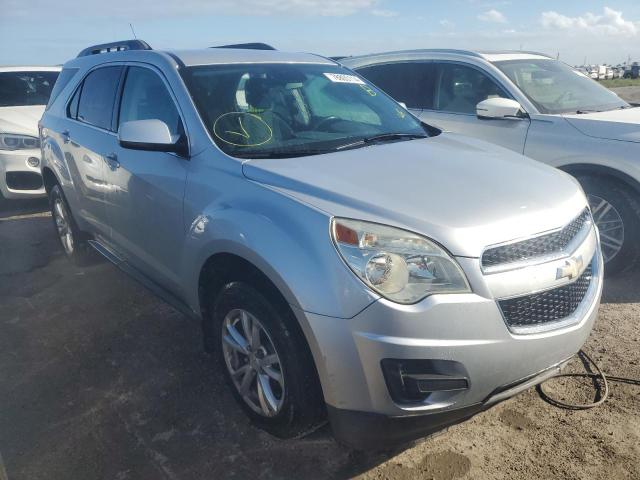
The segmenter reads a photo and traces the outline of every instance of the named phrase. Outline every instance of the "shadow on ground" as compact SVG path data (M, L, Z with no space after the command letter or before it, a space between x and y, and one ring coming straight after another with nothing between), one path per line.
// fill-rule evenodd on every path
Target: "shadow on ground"
M160 301L107 262L83 269L72 266L59 249L50 218L36 217L0 221L0 393L0 449L11 480L102 478L124 479L263 478L346 478L369 469L388 459L390 454L357 454L335 443L327 427L302 440L280 441L253 427L237 406L210 356L202 352L200 327Z
M38 215L38 207L28 207L33 216L23 216L24 211L6 210L0 216L0 415L0 451L11 480L107 478L111 479L316 478L347 478L372 469L400 453L364 454L345 449L333 440L327 427L302 440L279 441L252 426L235 402L211 358L202 352L200 327L160 301L107 262L82 269L72 266L64 257L56 240L51 218ZM418 473L426 478L459 478L471 468L468 458L456 451L432 451L431 443L417 449L425 458L410 468L393 460L382 466L377 475L399 478L414 478ZM640 285L640 273L631 273L606 281L604 302L638 302L638 289L628 285ZM464 436L487 432L481 422L491 422L493 417L487 414L473 420L483 428L466 427ZM484 461L475 459L476 469Z

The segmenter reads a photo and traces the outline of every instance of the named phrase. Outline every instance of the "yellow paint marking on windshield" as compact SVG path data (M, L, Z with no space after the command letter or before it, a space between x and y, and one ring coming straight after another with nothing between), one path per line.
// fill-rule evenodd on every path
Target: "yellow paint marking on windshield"
M246 112L227 112L217 117L213 125L213 134L224 143L238 147L256 147L268 143L273 137L273 129L261 117L255 114ZM246 140L253 139L252 143L238 143L227 138L229 136L235 136ZM230 125L231 122L235 123L233 118L236 118L240 127L240 131L234 130L235 125ZM249 124L253 123L253 127ZM251 135L248 131L252 131ZM231 129L224 129L226 127Z
M242 132L237 132L228 130L224 132L226 133L234 135L238 135L249 140L250 136L247 132L242 123L242 119L240 117L238 120L240 127L242 130Z
M360 87L371 96L376 96L377 94L374 90L367 85L365 84L359 84Z

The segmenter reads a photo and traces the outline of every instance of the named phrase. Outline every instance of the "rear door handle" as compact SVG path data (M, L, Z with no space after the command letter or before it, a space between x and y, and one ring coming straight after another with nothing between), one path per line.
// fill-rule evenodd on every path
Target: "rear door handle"
M119 168L120 164L115 153L110 153L105 157L110 168L110 169L114 170Z

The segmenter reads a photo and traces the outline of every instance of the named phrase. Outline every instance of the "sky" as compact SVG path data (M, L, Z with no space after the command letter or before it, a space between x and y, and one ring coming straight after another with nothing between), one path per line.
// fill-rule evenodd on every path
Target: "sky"
M542 51L574 65L606 63L616 65L627 60L640 61L640 1L636 0L562 0L513 0L509 1L469 0L181 0L174 1L156 0L0 0L0 65L62 64L88 45L132 38L131 23L137 36L158 49L198 48L231 43L261 41L285 51L308 51L326 55L351 55L384 51L418 48L503 49Z

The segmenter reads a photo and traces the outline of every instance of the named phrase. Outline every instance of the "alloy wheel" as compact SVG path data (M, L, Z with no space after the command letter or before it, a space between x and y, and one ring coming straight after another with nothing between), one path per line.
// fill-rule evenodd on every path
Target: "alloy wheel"
M61 198L56 198L54 203L53 214L59 237L65 252L69 255L73 254L74 250L74 240L65 206Z
M265 417L272 417L278 414L282 408L285 396L285 385L280 358L268 333L256 317L244 309L234 309L227 314L222 323L222 345L225 364L235 387L245 403L256 413Z
M613 205L603 198L592 194L588 194L588 198L595 224L597 225L599 232L604 262L606 263L612 260L621 250L624 242L625 235L624 222L619 212Z

